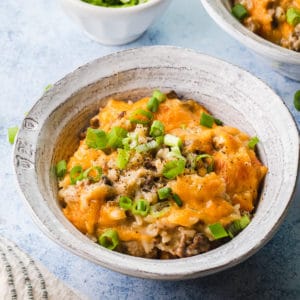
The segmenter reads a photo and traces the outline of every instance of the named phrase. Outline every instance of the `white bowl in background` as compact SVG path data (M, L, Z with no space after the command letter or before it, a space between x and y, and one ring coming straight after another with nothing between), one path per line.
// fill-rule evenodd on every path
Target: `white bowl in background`
M65 12L86 33L92 39L105 45L119 45L126 44L135 40L143 34L163 13L171 2L171 0L148 0L148 2L134 6L128 7L115 8L98 6L87 3L80 0L59 0Z
M292 117L280 98L264 83L247 72L226 62L190 50L163 46L157 46L129 50L102 57L83 66L59 81L35 104L24 120L16 139L14 154L14 163L17 179L35 220L41 229L56 242L78 255L110 269L133 276L157 279L184 279L204 276L233 266L251 256L271 238L283 220L295 189L299 160L299 140L298 131ZM171 260L158 260L135 257L108 250L96 244L76 229L63 214L57 199L57 179L51 170L57 162L70 156L79 145L79 133L88 126L90 118L95 115L111 96L117 99L136 100L151 93L156 88L166 91L174 90L186 99L194 99L202 104L226 124L239 128L252 136L258 135L260 141L258 148L261 161L269 168L264 182L258 206L253 219L249 226L231 241L206 253L186 258Z
M245 27L235 18L232 15L230 11L231 7L230 0L200 0L208 13L219 26L233 37L250 49L258 54L270 65L277 71L286 76L295 80L300 81L300 52L293 51L279 46L264 39L258 35L252 32Z

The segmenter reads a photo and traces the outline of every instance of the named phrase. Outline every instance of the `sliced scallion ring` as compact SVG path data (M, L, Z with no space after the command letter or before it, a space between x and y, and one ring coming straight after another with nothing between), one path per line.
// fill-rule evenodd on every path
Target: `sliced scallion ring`
M249 140L248 145L249 148L253 150L255 149L255 146L259 143L259 139L256 135L255 137L253 137Z
M150 205L149 202L143 199L142 199L135 201L132 207L132 213L136 215L140 215L144 217L148 215L150 209Z
M101 178L102 174L102 168L97 166L92 166L83 172L83 179L88 179L93 182L99 182Z
M159 106L159 102L157 98L153 97L151 97L147 104L147 109L150 111L155 113L156 112L157 112Z
M295 26L300 23L300 10L296 8L289 8L286 13L286 17L287 21L290 25Z
M163 168L163 176L167 178L168 179L173 179L184 172L186 163L185 159L179 159L177 160L173 160L166 163Z
M8 139L10 144L14 144L15 138L18 132L19 128L16 126L14 127L12 127L8 128Z
M167 98L167 96L160 91L159 90L155 90L152 95L152 96L158 100L160 104L161 103L164 102Z
M107 143L107 147L116 148L121 148L123 147L123 143L122 142L125 137L126 139L126 137L128 133L126 130L121 127L115 126L117 127L113 127L107 136L108 140Z
M294 95L294 100L293 102L295 107L299 112L300 110L300 90L298 90Z
M181 147L182 145L182 140L178 137L174 135L168 134L167 133L164 137L164 144L171 147Z
M183 203L181 199L178 194L174 194L176 193L172 194L172 197L174 201L177 205L178 207L182 207Z
M208 226L208 227L211 233L215 240L227 237L228 235L227 231L224 228L221 223L217 223L213 224Z
M130 119L129 119L131 123L137 124L141 124L146 125L150 123L153 118L153 114L150 112L142 109L138 109L132 113Z
M154 137L158 137L163 135L164 133L164 127L163 123L157 120L155 120L152 124L150 130L150 136Z
M121 196L119 200L119 206L125 210L129 210L133 208L132 207L133 201L131 200L132 199L126 196Z
M238 3L239 4L237 4L232 7L232 11L231 11L234 17L235 17L239 20L241 21L242 20L246 17L248 16L248 10L243 5Z
M202 160L200 161L202 161L207 158L208 160L209 158L210 162L207 167L207 172L209 173L213 171L214 169L214 160L213 156L212 156L208 154L201 154L196 156L196 161Z
M76 184L78 182L76 181L81 181L83 178L83 170L81 166L77 165L78 166L75 166L71 169L70 174L70 180L72 185Z
M118 153L116 163L117 167L122 170L125 169L129 161L130 155L130 151L129 151L125 149L118 148Z
M172 189L168 187L164 187L159 189L158 188L157 194L158 192L158 196L160 200L166 199L170 197L172 192Z
M108 139L107 136L107 134L102 130L89 127L87 130L86 138L85 141L88 147L90 148L99 149L101 150L106 148Z
M67 164L65 160L63 160L59 161L56 165L55 169L56 173L56 176L59 178L63 178L66 173L67 169Z
M98 243L102 246L108 249L113 250L117 247L119 243L119 239L117 231L113 229L107 229L98 239Z

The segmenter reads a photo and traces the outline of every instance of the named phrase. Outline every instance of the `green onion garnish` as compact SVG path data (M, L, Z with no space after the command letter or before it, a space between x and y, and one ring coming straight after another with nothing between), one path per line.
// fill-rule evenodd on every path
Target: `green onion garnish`
M235 5L234 5L231 12L232 12L233 16L237 18L237 19L241 21L242 20L246 17L248 16L248 10L241 4L237 4Z
M152 96L158 100L160 102L158 103L164 102L167 98L167 96L160 91L158 90L156 90L154 91Z
M299 90L295 93L294 98L294 102L293 100L295 108L299 111L300 111L300 90Z
M250 220L249 216L245 215L241 217L241 219L233 221L228 227L227 230L230 237L232 238L238 234L241 231L249 225L250 221Z
M70 174L70 180L72 185L76 184L76 182L82 180L83 178L83 170L81 166L75 166L71 169Z
M17 127L12 127L8 128L8 140L10 144L14 144L15 138L18 132L19 128L16 126Z
M228 234L226 230L224 228L220 223L217 223L213 224L208 226L208 227L215 240L223 238L228 236Z
M81 179L88 179L94 183L100 181L102 174L102 168L97 166L94 166L89 168L83 172L83 178ZM91 174L95 174L94 176Z
M178 194L175 194L175 192L172 196L174 201L177 205L178 207L182 207L183 203L181 199Z
M162 216L168 211L169 211L171 206L169 202L170 201L162 201L164 202L159 202L155 204L150 206L150 215L154 217L154 218L158 218Z
M121 196L119 200L119 206L125 210L130 210L132 207L132 203L133 203L131 199L130 198L125 196Z
M48 84L44 89L45 92L51 89L53 86L52 84Z
M100 149L105 149L107 145L108 137L107 139L107 134L102 130L98 129L94 129L90 127L87 130L86 139L86 143L89 148Z
M158 192L158 196L160 200L166 199L170 197L172 192L171 188L167 187L163 187L165 188L161 188L156 192Z
M177 159L179 160L175 160L167 162L164 166L163 171L163 176L167 178L168 179L173 179L177 176L183 173L185 169L185 165L186 163L185 159Z
M286 15L287 21L290 25L295 26L300 23L300 10L295 8L289 8L286 13Z
M164 133L164 127L163 123L157 120L155 120L152 124L150 130L150 136L154 137L158 137L163 135Z
M130 156L130 152L127 150L119 148L118 150L118 154L116 162L117 167L122 170L125 169L129 161Z
M178 158L179 159L186 159L182 156L180 148L177 146L173 147L171 147L171 150L168 155L172 157Z
M153 97L151 97L147 104L147 109L154 113L157 112L159 104L159 102L157 98Z
M126 137L128 132L124 129L116 126L117 127L113 127L107 136L108 140L107 142L107 146L113 148L122 148L123 144L122 142L125 137Z
M158 145L162 145L164 141L164 137L162 136L157 136L159 137L155 138L155 140Z
M141 124L145 125L150 123L153 118L153 114L150 112L142 109L138 109L132 113L131 118L129 119L131 123L137 124Z
M210 128L212 128L213 125L215 121L214 117L209 114L206 114L204 111L201 115L200 121L200 125Z
M164 144L171 147L181 147L182 145L182 140L178 137L170 134L166 134L164 137Z
M155 149L159 146L157 142L154 140L151 141L145 144L138 145L135 149L136 151L140 153L145 152L147 152L151 150Z
M136 215L147 216L149 212L150 208L149 202L143 199L141 199L134 202L132 209L132 213Z
M256 135L255 137L253 137L249 140L248 145L249 148L253 150L254 150L254 149L256 145L259 141L259 139Z
M107 229L98 239L98 243L102 246L108 249L112 250L116 248L118 246L119 242L118 234L116 230L112 229Z
M65 160L62 160L58 162L55 168L56 174L57 177L60 178L64 177L65 173L66 175L67 168L67 164Z
M207 167L207 172L209 173L213 171L214 169L214 160L213 156L212 156L208 154L201 154L196 156L196 161L200 161L198 160L204 161L202 160L207 158L211 161L210 162Z

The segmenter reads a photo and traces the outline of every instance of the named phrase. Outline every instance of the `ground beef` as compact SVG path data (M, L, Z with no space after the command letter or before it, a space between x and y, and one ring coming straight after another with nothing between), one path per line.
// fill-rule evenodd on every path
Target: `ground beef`
M136 241L129 241L127 242L122 242L121 248L122 246L122 248L120 252L126 253L130 255L138 257L151 258L158 258L158 250L157 248L153 248L149 253L146 253L144 248L140 242Z

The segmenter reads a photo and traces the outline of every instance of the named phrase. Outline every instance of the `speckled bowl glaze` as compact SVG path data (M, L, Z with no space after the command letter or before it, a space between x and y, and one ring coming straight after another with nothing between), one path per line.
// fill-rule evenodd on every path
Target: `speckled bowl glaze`
M300 81L300 53L298 52L286 49L270 42L253 33L246 28L237 20L232 16L230 11L231 9L230 0L200 0L208 13L219 26L233 37L250 49L259 55L272 67L277 71L286 76L295 80Z
M163 13L167 8L171 1L172 0L148 0L148 2L134 6L117 8L97 6L78 0L59 0L66 14L92 39L105 45L119 45L126 44L135 40L143 34Z
M36 103L24 120L15 143L14 156L14 165L19 185L36 222L45 233L56 242L78 255L100 265L125 274L147 278L170 280L192 278L207 275L233 266L244 260L253 254L269 240L283 220L295 188L299 158L299 137L294 121L280 98L265 84L250 74L228 63L190 50L171 47L158 46L135 49L117 53L96 60L81 67L58 82ZM59 160L68 158L79 144L78 133L88 126L89 120L107 101L108 97L136 100L151 93L156 87L164 91L174 90L185 98L192 98L204 105L227 124L240 128L252 136L257 135L261 141L258 147L260 158L269 168L263 187L258 207L253 220L248 227L230 242L212 251L192 257L173 260L155 260L134 257L108 250L98 245L79 232L64 216L57 200L57 181L53 172L53 167Z

